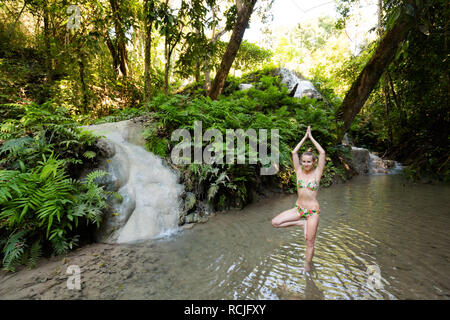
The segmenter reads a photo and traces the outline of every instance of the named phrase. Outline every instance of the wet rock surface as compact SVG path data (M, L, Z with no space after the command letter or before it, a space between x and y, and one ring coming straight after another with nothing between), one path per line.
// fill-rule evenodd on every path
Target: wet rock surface
M129 243L153 238L176 229L180 219L182 202L180 196L184 189L183 185L179 183L177 173L163 162L161 158L144 149L145 142L142 134L145 128L139 118L117 122L86 126L85 129L103 137L98 141L98 146L105 156L98 169L102 169L110 174L97 181L105 186L107 190L117 192L120 196L110 198L111 210L104 215L101 228L96 235L96 241L106 243Z

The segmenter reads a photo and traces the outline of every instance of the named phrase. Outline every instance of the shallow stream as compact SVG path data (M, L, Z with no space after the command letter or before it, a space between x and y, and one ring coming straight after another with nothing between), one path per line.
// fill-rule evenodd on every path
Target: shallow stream
M321 207L321 214L316 241L312 271L304 273L305 243L302 230L298 227L276 229L271 226L271 219L280 212L293 207L296 195L282 195L270 197L243 209L218 214L205 223L163 239L148 242L149 251L157 251L159 255L158 268L155 272L145 273L129 279L116 298L121 299L147 298L138 294L148 289L152 291L151 299L450 299L450 249L449 245L450 209L450 189L449 185L409 183L399 175L357 176L351 182L321 189L318 196Z

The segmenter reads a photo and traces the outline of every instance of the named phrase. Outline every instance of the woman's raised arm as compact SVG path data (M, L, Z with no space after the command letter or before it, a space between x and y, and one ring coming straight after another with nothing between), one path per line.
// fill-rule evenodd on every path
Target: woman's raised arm
M317 169L319 174L319 180L322 175L325 165L326 159L326 155L325 151L320 145L313 137L311 132L310 125L307 130L307 134L318 151L319 153L319 157Z

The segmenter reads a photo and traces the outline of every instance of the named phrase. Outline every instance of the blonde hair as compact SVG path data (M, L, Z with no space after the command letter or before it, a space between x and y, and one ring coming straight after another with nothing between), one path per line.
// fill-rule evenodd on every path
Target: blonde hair
M311 149L308 149L308 151L302 153L301 157L300 158L301 160L304 155L308 156L312 156L313 160L313 162L316 162L317 158L315 154L313 152L309 151Z

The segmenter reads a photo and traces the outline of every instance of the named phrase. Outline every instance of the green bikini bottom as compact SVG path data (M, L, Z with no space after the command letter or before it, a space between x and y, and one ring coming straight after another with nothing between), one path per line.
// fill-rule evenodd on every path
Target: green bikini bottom
M296 204L295 205L297 209L299 214L300 214L300 218L306 219L310 216L317 215L315 214L320 215L320 209L316 210L313 210L300 207Z

